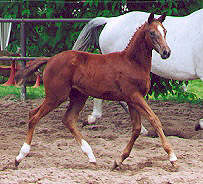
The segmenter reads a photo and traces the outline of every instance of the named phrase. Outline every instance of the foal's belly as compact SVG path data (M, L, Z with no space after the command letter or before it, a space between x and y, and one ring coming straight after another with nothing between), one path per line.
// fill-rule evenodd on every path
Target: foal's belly
M126 98L124 94L122 94L119 90L115 90L96 88L96 89L92 87L88 87L88 88L76 85L77 86L73 86L73 88L77 89L79 91L84 94L88 96L91 96L95 98L98 98L106 100L119 101L125 101Z

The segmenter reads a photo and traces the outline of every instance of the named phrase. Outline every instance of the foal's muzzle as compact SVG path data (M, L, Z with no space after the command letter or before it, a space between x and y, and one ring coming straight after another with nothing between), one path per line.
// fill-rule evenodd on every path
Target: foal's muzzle
M171 50L169 49L164 49L161 55L162 60L163 59L165 59L169 58L170 54L171 54Z

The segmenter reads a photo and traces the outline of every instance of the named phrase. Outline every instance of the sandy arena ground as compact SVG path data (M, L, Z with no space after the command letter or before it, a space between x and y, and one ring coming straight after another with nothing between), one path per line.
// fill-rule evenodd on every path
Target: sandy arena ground
M0 184L54 184L52 183L69 184L82 183L89 184L183 184L199 184L203 183L203 131L194 132L194 126L203 116L203 105L181 104L177 104L173 102L162 102L150 101L149 104L160 119L163 125L165 134L166 134L176 153L178 158L179 169L173 169L169 161L165 152L162 148L159 140L148 122L143 119L143 124L149 129L149 137L140 136L136 142L129 158L124 161L122 168L112 171L111 168L115 158L118 158L128 141L131 135L131 127L129 115L115 102L104 102L104 116L93 125L82 126L87 119L87 115L91 113L92 105L91 100L88 100L85 108L81 114L78 126L85 138L91 146L97 159L97 166L90 165L87 158L82 152L79 146L73 138L70 132L62 124L61 120L66 109L67 103L65 103L42 119L38 125L34 135L30 153L20 164L17 170L14 167L14 161L23 143L27 129L28 110L35 108L43 100L29 100L23 103L11 100L8 96L0 101Z

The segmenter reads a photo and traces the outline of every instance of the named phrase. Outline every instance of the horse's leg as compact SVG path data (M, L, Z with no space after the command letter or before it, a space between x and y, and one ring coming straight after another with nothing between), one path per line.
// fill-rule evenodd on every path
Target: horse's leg
M199 122L195 124L195 129L196 131L201 130L203 130L203 116L201 117L200 118ZM200 72L203 72L200 68L199 71L200 69L199 76L201 81L203 82L203 73ZM202 64L202 66L203 66L203 65Z
M63 121L64 125L68 128L74 137L81 147L82 151L88 156L89 160L89 162L94 163L96 163L96 160L92 150L90 146L84 139L82 135L78 129L76 125L78 118L80 112L84 106L88 96L84 95L78 91L76 90L72 90L70 94L70 103L68 108L65 114Z
M141 95L135 95L132 100L136 107L136 109L140 111L140 113L144 115L149 121L155 130L156 132L159 136L161 140L162 145L164 149L167 153L169 155L169 159L172 165L175 165L175 160L176 162L177 158L173 150L171 145L168 142L164 134L162 127L162 125L159 119L151 109L144 99Z
M101 99L94 98L93 101L94 99L93 111L91 115L88 115L88 123L90 124L95 122L98 117L99 119L102 115L102 106L103 100ZM141 133L142 135L146 135L148 134L148 130L141 124ZM125 111L127 114L128 112L128 110L125 103L121 101L119 103Z
M128 108L125 102L119 101L119 103L122 107L126 113L129 113ZM147 136L146 135L148 134L148 130L142 125L144 124L141 124L141 130L140 134L143 135Z
M117 161L115 161L112 169L114 169L118 166L121 166L122 162L129 156L135 141L138 137L140 135L141 127L141 116L139 112L140 111L138 111L133 107L129 105L129 110L131 118L132 126L132 135L130 140L124 150L117 164Z
M30 150L30 146L32 139L33 133L36 125L39 121L40 119L46 115L51 111L57 107L63 102L67 99L64 95L63 98L50 97L46 97L43 103L37 108L32 111L31 110L29 121L28 130L26 138L24 143L20 151L18 156L16 157L15 162L16 168L22 160L29 154ZM68 96L68 93L67 94Z
M196 131L201 130L203 130L203 119L200 119L198 123L196 123L195 128Z
M143 125L142 123L141 126L141 130L140 134L144 136L147 136L148 135L148 131Z
M93 101L94 99L93 111L91 115L88 115L88 123L90 123L90 124L95 122L98 117L99 119L102 115L102 104L103 100L101 99L94 98Z

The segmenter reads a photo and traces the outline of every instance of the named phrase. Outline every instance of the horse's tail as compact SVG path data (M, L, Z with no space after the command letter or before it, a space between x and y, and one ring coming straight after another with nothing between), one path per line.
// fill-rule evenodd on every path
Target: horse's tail
M16 74L15 78L17 85L21 85L25 82L27 77L31 75L32 73L36 71L42 66L48 62L49 58L37 58L39 59L35 59L34 61L31 61L27 63L25 68L19 70Z
M98 41L99 37L98 28L102 25L107 23L109 18L102 17L98 17L89 21L87 25L83 28L81 32L72 49L73 50L80 50L84 51L92 46L92 45L97 47L98 45Z

